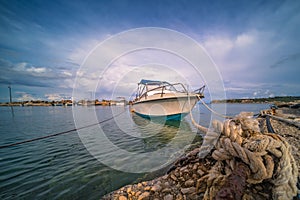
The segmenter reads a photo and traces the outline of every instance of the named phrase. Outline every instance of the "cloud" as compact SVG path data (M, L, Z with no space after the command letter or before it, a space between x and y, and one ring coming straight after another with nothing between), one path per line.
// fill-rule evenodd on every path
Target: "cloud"
M198 88L204 84L204 80L196 69L193 68L189 63L179 56L163 50L146 48L145 49L137 50L124 55L115 60L111 65L105 67L101 70L98 63L102 63L96 55L94 60L86 60L89 64L90 68L86 69L84 65L77 73L77 77L76 90L89 91L93 91L97 90L97 93L106 96L106 98L113 96L131 96L135 90L138 82L142 79L162 80L174 83L179 82L190 85L190 90ZM86 98L90 98L90 92L85 92ZM82 96L78 98L83 98Z
M251 45L254 41L255 43L255 39L253 35L249 34L240 34L242 35L238 35L235 42L236 46L246 46Z
M297 62L294 64L298 65L300 62L300 53L295 53L297 54L293 54L285 56L284 56L280 59L270 66L270 68L273 68L282 67L282 66L290 64L292 62Z
M102 2L76 3L68 2L36 3L29 2L9 3L0 4L1 21L0 40L0 84L15 84L26 87L44 87L39 91L44 94L44 88L56 90L52 92L59 94L63 91L73 89L75 75L81 80L83 90L94 88L98 80L102 81L101 91L109 95L114 85L121 86L125 94L132 91L126 89L126 83L135 83L143 76L163 79L178 80L168 75L168 70L156 70L134 67L149 63L158 63L168 66L178 74L188 80L188 83L194 87L201 85L209 76L203 77L181 60L161 53L141 53L136 56L128 56L115 62L101 77L101 62L96 58L92 61L94 74L82 68L76 75L76 72L94 47L114 34L132 28L147 26L155 26L169 28L185 33L201 43L218 66L223 79L231 81L225 82L227 94L235 96L267 95L262 92L258 94L258 86L265 92L268 88L272 94L299 94L299 57L300 47L297 42L300 34L300 5L298 1L289 1L285 2L277 1L263 2L253 1L229 2L217 1L213 3L193 1L187 2L174 2L168 1L157 4L152 2L128 4L112 1L107 3ZM108 57L114 54L119 44L131 45L135 42L139 42L144 38L134 37L132 42L120 40L118 44L105 49L104 54ZM151 36L154 45L158 43L180 47L182 41L177 41L172 44L168 43L168 39L156 40L160 37ZM194 53L186 51L186 55ZM130 74L131 70L135 72Z
M27 101L36 100L36 98L34 98L31 94L23 92L16 92L14 93L18 96L17 97L13 99L16 99L18 101Z
M226 56L232 49L234 45L234 43L230 38L218 36L217 37L213 36L211 36L205 40L203 44L204 46L210 53L213 57L216 57L220 59Z
M74 79L73 72L66 70L58 70L60 69L55 70L47 67L43 67L35 66L27 62L12 63L12 62L2 59L0 59L0 83L5 84L10 84L27 86L44 87L59 87L63 85L65 81L72 80Z
M33 76L40 76L41 74L45 74L51 72L51 70L46 68L47 67L35 67L30 64L25 62L20 62L22 63L18 63L13 66L12 70L21 72L22 73L27 73Z
M52 94L47 94L43 95L48 99L46 100L53 101L59 101L63 99L71 99L70 95L66 94L54 93L50 93Z

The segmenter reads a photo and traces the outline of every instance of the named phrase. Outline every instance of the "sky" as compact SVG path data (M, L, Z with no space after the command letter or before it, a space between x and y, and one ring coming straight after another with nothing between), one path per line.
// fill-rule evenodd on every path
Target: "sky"
M215 65L223 84L226 98L250 98L300 95L299 83L300 65L300 47L299 43L300 27L300 1L230 1L208 1L154 0L150 1L142 0L138 1L114 0L81 1L53 0L0 0L0 102L9 102L9 96L8 85L12 88L13 101L42 100L58 100L71 98L76 80L85 80L82 88L86 93L86 98L93 95L99 99L123 96L127 98L134 93L134 89L139 79L165 79L170 82L183 80L194 88L207 84L206 78L196 74L190 66L179 57L168 52L153 50L142 50L117 57L101 77L95 73L94 77L90 74L83 79L84 74L82 68L95 48L105 41L125 31L145 27L156 27L175 31L183 34L195 41L203 48ZM219 93L208 85L208 93ZM174 42L167 39L163 41L153 41L159 43ZM93 61L96 70L97 60ZM145 39L141 37L136 41ZM125 40L120 43L129 42Z

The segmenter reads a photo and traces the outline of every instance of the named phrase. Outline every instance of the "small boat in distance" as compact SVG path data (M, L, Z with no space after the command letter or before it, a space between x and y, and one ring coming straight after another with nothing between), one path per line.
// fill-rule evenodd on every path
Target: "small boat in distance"
M165 120L180 120L184 118L192 109L199 100L204 97L203 93L205 86L198 89L193 92L189 92L186 88L182 83L176 83L172 84L165 81L160 81L146 80L142 79L138 84L137 92L136 97L132 102L132 106L131 111L142 117L150 119L161 118L165 118Z

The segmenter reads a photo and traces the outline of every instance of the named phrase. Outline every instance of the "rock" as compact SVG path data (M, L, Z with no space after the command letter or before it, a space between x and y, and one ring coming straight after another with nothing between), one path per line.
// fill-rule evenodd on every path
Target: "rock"
M165 196L164 195L164 200L173 200L173 195L169 194Z
M192 177L192 179L196 180L198 178L197 174L193 174Z
M150 186L146 186L144 189L146 191L148 191L152 188Z
M170 178L175 181L177 181L177 179L174 174L171 174Z
M198 179L196 186L196 192L199 193L205 192L206 188L206 184L203 180L202 182L201 179Z
M171 193L171 189L169 188L165 188L165 189L161 191L164 193Z
M202 176L206 173L200 169L198 169L197 172L200 176Z
M152 186L151 191L155 192L159 192L161 190L161 186L157 184L157 185Z
M179 181L184 182L185 182L185 179L183 177L179 177Z
M161 178L164 180L166 180L168 177L168 175L165 175Z
M140 189L144 186L140 183L137 184L138 189Z
M198 166L199 165L194 164L193 169L193 170L197 170Z
M127 189L127 193L131 193L131 187L130 187L128 188Z
M126 197L122 195L123 196L119 196L118 199L119 200L127 200L127 197Z
M196 188L195 187L191 187L189 188L182 188L181 191L183 194L190 194L195 192L196 190Z
M165 182L164 185L164 187L167 187L165 188L170 187L170 183L169 182Z
M179 194L176 196L176 200L183 200L183 196L180 194Z
M141 191L137 191L139 192L136 192L135 196L138 197L139 197L142 192Z
M148 200L150 195L150 193L149 192L145 192L141 194L138 198L138 200Z
M190 179L186 181L185 184L186 187L190 187L194 186L194 181L191 179Z
M189 194L189 198L192 199L199 199L197 193L195 192L191 194Z
M143 181L145 182L142 182L143 187L144 186L147 186L147 182Z
M183 167L179 170L182 171L182 172L187 169L187 166Z

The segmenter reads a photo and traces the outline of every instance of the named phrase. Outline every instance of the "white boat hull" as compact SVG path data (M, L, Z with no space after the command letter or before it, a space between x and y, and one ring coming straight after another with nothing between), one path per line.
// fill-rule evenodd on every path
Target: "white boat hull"
M168 96L156 98L152 96L133 103L132 107L132 111L142 116L147 118L158 117L167 117L167 119L179 120L183 118L186 114L188 114L195 105L197 103L198 99L197 95L195 94L189 96L186 94L181 94L177 96L171 95L173 96Z

